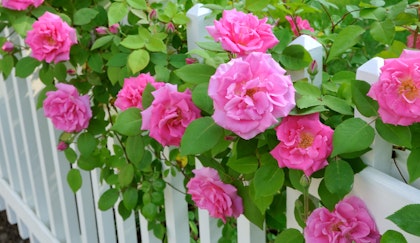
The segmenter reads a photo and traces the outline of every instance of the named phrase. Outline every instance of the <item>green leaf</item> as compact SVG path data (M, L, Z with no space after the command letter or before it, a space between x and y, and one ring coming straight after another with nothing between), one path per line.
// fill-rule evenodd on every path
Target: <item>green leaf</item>
M201 83L196 86L192 92L192 99L195 105L202 110L209 114L211 114L213 110L213 101L208 95L208 83Z
M78 156L77 155L75 151L70 147L65 150L64 151L65 156L66 158L69 162L70 163L74 163L77 159Z
M368 124L360 118L351 118L346 120L336 127L333 137L333 151L331 156L335 156L344 153L350 153L360 151L368 148L372 144L375 134L374 129Z
M79 170L77 169L72 169L68 171L67 176L67 181L70 187L73 192L74 193L75 193L81 188L82 184L82 178Z
M35 68L41 64L39 61L29 56L21 58L16 64L15 71L16 76L18 77L25 78L34 73Z
M122 167L118 175L118 179L121 187L125 187L129 185L132 181L134 177L134 166L131 164L124 164L126 165Z
M91 48L91 50L93 50L101 47L105 45L110 42L113 38L113 36L111 35L107 35L109 36L104 36L97 39L96 39Z
M1 66L0 71L3 73L4 77L8 77L10 74L14 66L14 60L12 56L13 55L4 55L2 60L1 61Z
M319 195L323 205L331 211L332 211L337 203L342 199L340 195L332 193L328 190L325 184L325 180L323 178L320 183L318 189L318 193Z
M154 204L150 202L148 203L146 203L141 210L142 215L147 219L150 220L156 219L155 218L157 214L157 206Z
M267 7L267 6L270 2L270 0L261 0L257 1L253 0L246 0L245 3L245 8L250 11L260 11L265 8Z
M147 5L145 0L127 0L127 2L131 7L136 9L145 10L147 9Z
M123 194L123 201L124 205L128 210L132 210L136 207L138 200L138 193L137 189L133 187L129 187Z
M151 37L148 42L147 42L145 46L147 50L148 50L151 52L161 52L166 53L166 50L167 48L164 42L160 39L155 37Z
M36 20L28 16L24 15L13 20L12 23L11 22L13 28L20 36L25 37L28 31L32 29L32 26L35 21Z
M114 124L111 129L123 135L130 136L134 136L140 134L141 132L140 127L141 129L141 117L140 110L137 108L128 108L122 112L118 115Z
M103 67L104 63L100 53L94 53L89 57L88 62L89 67L94 71L98 73L102 73L103 71Z
M130 217L132 211L128 209L127 209L123 201L120 201L118 205L118 211L119 215L124 219L122 220L125 220Z
M395 27L393 21L390 19L386 19L385 21L377 22L373 22L371 26L370 33L375 40L381 43L389 45L393 42L395 34Z
M127 37L120 42L120 46L121 45L127 48L132 49L139 49L144 47L145 45L144 37L143 37L139 35L128 35Z
M420 204L410 204L412 205L407 205L402 208L386 218L390 220L403 230L411 234L418 236L420 236Z
M359 38L365 31L362 27L354 25L351 25L346 27L342 30L340 32L334 39L333 43L331 47L329 55L327 59L327 63L334 59L338 57L343 53L358 43Z
M211 117L202 117L191 122L188 126L181 140L180 151L181 155L192 155L202 153L209 150L216 145L216 144L223 135L224 130L215 123Z
M108 18L109 26L110 26L119 22L128 14L129 10L128 5L124 2L112 2L108 10Z
M154 97L152 93L152 92L156 90L150 83L147 83L147 84L143 92L142 97L142 105L143 109L146 109L153 103Z
M407 243L407 241L402 233L399 232L394 230L387 230L382 236L380 240L380 243L396 243L394 242L403 243Z
M323 105L323 101L319 98L313 96L309 96L305 95L306 96L298 96L296 102L297 107L301 109L305 109L310 107L319 106Z
M350 165L346 162L342 160L335 161L337 162L332 162L326 167L324 176L325 184L326 188L332 193L337 194L343 197L345 195L351 191L353 184L354 180L354 176L353 171Z
M353 115L353 111L351 106L344 100L334 96L329 95L325 95L322 99L324 105L331 109L331 110L335 111L344 115Z
M145 149L144 141L143 140L143 136L139 134L140 135L134 136L130 136L127 138L126 145L126 151L128 159L133 163L138 164L142 159L144 155Z
M103 211L105 211L113 207L114 205L117 201L119 197L119 193L117 189L113 188L111 188L109 189L103 193L99 199L98 204L98 208Z
M375 127L378 133L382 138L390 143L406 147L411 148L411 141L412 137L410 129L408 126L398 126L390 124L385 124L382 120L378 118L375 122Z
M298 190L298 191L302 192L306 189L302 186L301 181L301 180L304 175L303 171L301 170L289 169L289 178L292 185L294 189Z
M61 62L56 64L53 69L53 73L55 78L60 81L65 82L67 77L67 68L64 63Z
M183 12L179 12L181 13L178 13L174 16L172 20L174 24L179 25L183 25L187 24L190 20Z
M216 69L214 67L204 64L189 64L191 65L186 65L177 70L173 71L179 78L188 83L196 84L203 83L208 83L210 79L210 77L214 74Z
M276 237L276 238L274 243L304 243L304 238L302 234L299 230L293 228L289 228L284 230Z
M285 48L282 53L279 60L283 65L285 69L292 70L300 70L305 68L309 66L312 61L312 58L308 51L302 46L300 45L290 45Z
M97 146L98 142L94 136L90 133L89 132L85 132L81 134L80 134L77 141L77 145L79 152L80 150L81 155L88 156L94 151Z
M257 170L254 176L253 180L257 198L258 197L263 197L270 196L276 194L280 190L283 185L285 176L282 169L275 165L264 165Z
M414 148L410 153L407 159L407 168L409 176L409 181L410 183L415 181L416 179L420 178L420 162L419 164L420 158L420 148Z
M351 81L352 100L355 105L356 105L357 109L360 113L366 117L378 116L377 109L378 111L378 103L367 95L367 94L370 89L370 84L364 81L354 80Z
M114 55L108 60L108 61L106 65L110 67L122 67L126 65L127 64L128 54L126 53L118 53Z
M258 167L258 160L256 156L255 155L251 155L251 156L242 157L238 159L233 159L233 158L228 161L227 165L234 170L240 173L247 174L252 173L256 171Z
M274 197L273 195L264 197L258 196L257 196L255 188L253 181L251 181L249 188L249 192L252 199L255 204L263 215L264 215L267 209L269 208L273 201Z
M320 97L321 95L321 90L317 87L314 85L304 81L297 81L293 83L295 90L296 88L297 93L301 95L301 96L305 96Z
M97 10L90 8L83 8L78 10L75 13L73 19L73 24L76 25L84 25L88 24L97 16L99 12Z
M238 191L238 195L242 198L244 211L243 213L246 218L261 229L263 228L264 218L264 216L256 205L254 204L249 192L249 187L245 186L243 186L242 182L237 182L239 183L234 184Z
M145 51L147 50L140 49L138 50L136 50L131 53L128 58L128 65L132 73L136 73L142 70L149 64L150 58L149 52Z

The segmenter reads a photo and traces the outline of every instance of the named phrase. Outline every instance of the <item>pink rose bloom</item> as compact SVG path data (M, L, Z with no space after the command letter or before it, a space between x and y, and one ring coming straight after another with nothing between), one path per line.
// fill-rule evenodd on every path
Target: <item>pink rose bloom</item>
M45 12L32 26L32 30L28 31L25 43L28 44L32 51L32 57L40 61L46 61L47 63L64 61L69 60L69 55L71 46L77 43L77 38L75 29L72 28L57 15L47 12Z
M79 132L88 127L92 114L88 95L80 96L76 88L72 85L61 83L57 83L55 87L59 90L46 92L46 98L43 103L44 115L52 120L53 125L58 129L67 132Z
M307 220L304 232L305 241L313 243L329 243L333 242L340 243L380 243L380 234L376 227L376 225L366 206L362 200L355 196L351 196L344 199L337 204L334 211L330 212L325 208L318 208L314 210Z
M152 85L155 89L161 88L160 87L164 86L164 82L156 82L153 76L148 73L140 73L137 77L133 77L124 79L124 84L122 88L117 95L117 98L114 104L122 110L126 110L128 108L132 107L136 107L143 110L142 101L142 96L145 89L148 83Z
M150 136L164 146L170 145L179 146L183 135L188 125L194 120L200 117L200 110L193 104L192 100L191 93L188 89L183 92L177 92L177 85L167 84L166 85L152 92L154 99L150 107L141 112L142 116L142 124L141 129L150 131Z
M31 6L37 7L41 5L44 1L45 0L2 0L1 5L2 3L2 6L9 9L21 11L19 10L25 10Z
M372 85L367 95L378 101L379 107L378 112L384 123L407 126L420 121L420 51L404 50L399 58L386 59L384 65L381 69L381 73L377 82Z
M314 30L310 25L308 21L309 20L304 20L299 16L298 16L294 19L290 16L285 16L286 20L290 23L292 31L296 37L300 36L300 31L303 30L307 30L311 32L314 32Z
M286 75L284 69L268 54L256 52L244 57L236 58L225 64L220 64L214 75L210 78L208 92L209 96L213 99L214 107L215 111L212 117L217 124L224 128L232 131L244 139L250 139L278 122L277 118L286 116L295 106L295 91L290 76Z
M226 217L232 217L236 218L243 213L243 209L242 198L237 195L237 189L233 186L222 182L216 170L212 168L204 167L203 168L192 170L195 175L186 186L188 190L187 193L191 195L193 200L199 208L208 210L210 215L215 218L220 218L226 224Z
M2 45L2 50L6 52L12 52L14 49L14 44L12 43L13 42L7 41Z
M222 47L226 50L239 55L245 55L254 52L265 52L270 48L274 47L279 41L274 35L272 31L272 26L266 23L268 18L264 18L260 20L254 15L236 11L236 9L223 11L223 16L219 21L215 20L214 22L214 26L210 26L206 27L208 32L217 42L221 42Z
M407 37L407 47L412 48L420 49L420 34L417 35L416 42L414 46L414 33L412 33L408 36Z
M286 167L301 170L309 177L314 172L323 168L328 164L327 159L332 151L332 145L333 131L330 127L325 125L320 122L318 113L301 116L289 116L283 119L280 125L276 129L277 137L281 142L269 153L278 161L279 167Z

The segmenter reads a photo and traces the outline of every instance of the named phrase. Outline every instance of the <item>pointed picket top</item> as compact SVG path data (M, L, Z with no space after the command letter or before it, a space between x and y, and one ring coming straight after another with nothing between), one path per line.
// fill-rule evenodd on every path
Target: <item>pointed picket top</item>
M384 59L379 57L375 57L368 61L358 68L356 75L356 79L359 80L363 80L369 83L370 84L372 84L378 80L380 73L380 69L384 64Z
M314 86L320 87L322 82L322 77L323 55L323 47L317 40L310 36L306 35L301 35L291 42L289 45L300 45L304 47L309 53L311 55L312 59L316 61L318 67L318 71L317 75L315 75L313 82ZM288 71L288 72L291 76L293 81L295 81L306 78L309 78L310 76L307 71L307 67L303 70L295 71Z
M201 42L206 40L206 36L210 36L209 35L205 27L213 24L213 19L208 16L213 12L210 9L203 7L203 4L197 4L187 11L186 15L190 20L187 26L187 35L188 51L199 48L196 42Z

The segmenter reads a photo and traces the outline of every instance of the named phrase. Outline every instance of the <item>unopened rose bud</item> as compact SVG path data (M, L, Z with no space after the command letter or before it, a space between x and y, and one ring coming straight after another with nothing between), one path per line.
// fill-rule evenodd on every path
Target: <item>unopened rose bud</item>
M109 27L109 31L114 34L117 34L120 26L117 22L116 24L114 24Z
M14 44L12 42L8 41L7 41L3 44L2 49L3 51L8 52L12 52L14 49Z
M191 64L196 63L199 61L195 58L187 58L185 59L186 63L187 64Z
M157 11L154 9L153 8L149 14L149 20L153 20L157 18Z
M68 69L67 72L67 74L71 75L75 75L76 74L76 70L72 69Z
M309 66L308 69L308 73L311 75L316 75L318 72L318 65L316 61L317 60L313 60Z
M310 178L305 175L301 175L303 176L300 178L300 185L301 185L305 188L309 187L310 183Z
M175 32L175 27L173 23L171 22L167 23L167 24L165 28L166 32L171 33Z
M107 34L107 28L103 26L100 26L95 29L95 30L97 34L102 35L103 35Z
M57 146L57 150L62 151L66 150L68 148L68 144L66 142L62 141L60 141Z

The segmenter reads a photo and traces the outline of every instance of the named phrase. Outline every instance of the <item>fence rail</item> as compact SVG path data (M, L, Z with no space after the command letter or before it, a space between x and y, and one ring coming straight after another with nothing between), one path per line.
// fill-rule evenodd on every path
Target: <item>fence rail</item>
M17 78L12 74L8 80L0 80L0 210L6 210L9 222L18 224L20 235L24 238L29 238L31 242L47 243L52 242L140 242L150 243L161 242L147 227L147 222L141 214L133 215L124 222L115 209L104 212L100 211L96 204L102 192L106 190L107 186L99 183L99 172L94 170L90 173L83 173L83 186L76 194L72 193L67 184L66 176L71 167L62 153L57 151L56 144L59 134L48 120L44 118L42 110L36 110L37 74L27 79ZM395 229L391 222L384 218L404 205L412 203L420 203L420 195L419 190L386 174L397 176L390 164L392 147L377 137L372 152L366 156L365 160L370 166L356 176L353 193L363 198L372 212L382 233L388 229ZM188 208L183 194L168 186L165 190L165 198L167 237L169 242L189 242ZM196 48L195 42L203 40L205 33L204 26L211 23L206 17L210 11L197 5L187 13L192 21L189 25L188 38L190 49ZM207 211L199 210L199 221L200 241L204 243L217 242L221 234L221 229L217 227L217 221L209 217ZM238 242L265 242L265 233L241 216L238 220ZM304 46L321 67L323 47L315 40L307 36L301 36L292 43ZM372 82L376 79L383 59L373 59L359 69L357 78ZM293 219L294 202L299 194L292 189L288 189L287 207L289 219ZM174 177L164 178L178 189L183 190L183 176L179 174ZM306 70L290 73L295 80L307 76ZM406 235L409 242L419 242L420 238ZM295 221L289 220L288 226L300 229ZM321 71L314 81L320 86L321 80ZM400 165L404 164L404 155L401 155ZM316 191L312 190L312 194L317 195Z

